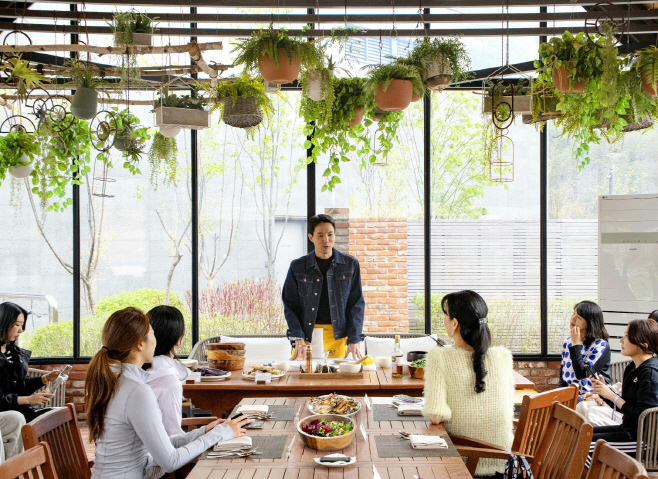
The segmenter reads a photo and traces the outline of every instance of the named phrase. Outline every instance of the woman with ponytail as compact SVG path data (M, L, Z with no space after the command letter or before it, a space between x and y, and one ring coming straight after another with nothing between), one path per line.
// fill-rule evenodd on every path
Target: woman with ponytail
M502 347L490 347L491 335L487 322L488 308L483 298L475 292L467 290L449 294L443 297L441 304L446 332L454 341L454 347L436 348L428 354L425 372L425 382L423 414L434 424L442 422L449 433L492 443L507 449L511 448L513 440L513 419L514 383L512 357L510 351ZM505 460L480 459L476 473L480 475L491 475L498 471L503 472Z
M91 479L143 479L153 477L156 463L164 472L172 472L184 465L218 442L245 435L243 427L254 421L248 419L225 421L221 419L183 435L168 437L154 393L146 383L148 375L142 368L143 363L152 362L156 341L148 317L138 309L129 307L112 314L105 324L102 334L102 349L91 359L85 385L85 401L90 439L96 443L96 457Z

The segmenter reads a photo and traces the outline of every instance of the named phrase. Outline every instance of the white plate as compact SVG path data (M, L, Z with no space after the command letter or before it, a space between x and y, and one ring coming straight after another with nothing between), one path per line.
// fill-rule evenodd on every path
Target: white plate
M357 408L354 412L347 414L340 414L331 412L323 413L317 412L313 409L312 408L310 399L307 403L307 408L311 414L315 415L330 414L336 414L348 417L356 415L360 410L361 408L361 404L357 399L356 402L358 406ZM321 396L316 396L318 397L322 397L327 396L329 395L325 395ZM346 397L350 397L348 396L343 396Z
M224 380L230 377L231 376L231 372L227 372L227 374L226 375L218 376L201 376L201 382L215 382Z
M199 363L198 360L190 359L179 359L180 363L184 365L187 368L189 368L193 370L197 367L198 363Z
M242 374L243 379L255 381L255 376L251 376L244 372ZM274 379L280 378L284 376L287 373L283 372L285 373L277 374L272 374L271 378Z
M355 463L357 459L356 457L351 457L349 462L320 462L320 458L315 457L314 460L317 464L330 468L339 468L348 466ZM343 456L343 454L332 454L324 457L331 457L336 455Z

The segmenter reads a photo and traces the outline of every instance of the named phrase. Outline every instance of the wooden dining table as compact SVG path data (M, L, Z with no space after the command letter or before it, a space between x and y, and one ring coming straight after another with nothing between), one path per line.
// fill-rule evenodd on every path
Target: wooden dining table
M234 371L229 379L216 382L198 382L183 385L183 395L193 403L195 407L211 411L213 416L222 417L222 411L231 411L243 398L304 397L315 396L332 392L354 397L366 395L373 397L384 397L402 394L413 396L423 396L424 380L412 378L406 374L403 378L392 378L391 369L379 367L375 370L365 371L362 377L357 375L352 379L333 380L324 378L318 379L302 379L299 372L291 371L281 378L272 380L271 384L257 384L253 381L243 379L240 371ZM535 385L529 380L515 371L514 376L517 390L523 390L530 395Z
M362 404L361 410L354 416L357 430L352 443L346 448L337 452L350 456L357 456L357 462L342 468L327 468L316 463L313 459L332 453L316 451L305 447L293 421L265 421L263 430L248 430L248 436L275 436L288 435L282 459L257 459L258 456L236 459L200 459L186 479L373 479L373 465L382 479L412 479L416 476L421 479L472 479L461 457L415 457L379 458L374 436L396 434L403 428L406 432L424 434L445 435L446 431L442 424L432 425L424 420L412 421L374 421L372 409L368 411L362 398L357 398ZM301 418L311 414L304 408L308 398L268 398L245 398L239 404L294 405L295 412L302 406ZM360 424L364 426L368 440L366 441L360 431ZM291 457L286 458L286 453L292 441Z

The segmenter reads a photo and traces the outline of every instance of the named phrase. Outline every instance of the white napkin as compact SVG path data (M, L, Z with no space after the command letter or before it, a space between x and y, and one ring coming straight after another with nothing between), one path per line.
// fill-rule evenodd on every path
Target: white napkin
M423 406L415 404L409 405L403 405L398 406L398 415L403 416L422 416L422 410Z
M237 413L242 413L246 415L257 414L267 414L269 409L269 405L243 405L238 408Z
M417 449L447 449L448 447L447 443L443 438L439 436L423 435L410 435L409 437L411 444L412 448Z
M213 451L218 452L226 451L230 451L238 449L250 449L252 446L252 438L249 436L241 436L243 437L236 438L218 443L214 446Z

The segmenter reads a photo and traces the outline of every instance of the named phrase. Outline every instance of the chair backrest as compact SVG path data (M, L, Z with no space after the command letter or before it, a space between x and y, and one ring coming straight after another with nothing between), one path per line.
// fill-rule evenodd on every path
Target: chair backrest
M512 448L515 454L534 456L542 436L547 426L550 415L552 404L556 401L571 409L575 410L577 402L578 390L576 386L555 389L531 396L526 395L523 399L521 410Z
M52 410L36 418L22 428L23 445L26 449L34 446L43 440L49 444L52 454L54 466L58 476L63 479L90 479L91 473L80 429L78 423L74 405L69 403L66 407Z
M215 336L207 338L201 340L196 343L188 356L189 359L194 359L198 361L207 361L207 345L213 343L217 343L221 342L221 336Z
M9 459L0 465L0 478L5 479L21 479L30 478L57 479L58 477L53 466L52 458L48 444L43 441L37 445Z
M630 359L621 361L611 363L611 383L614 384L621 382L623 382L623 374L625 370L628 365L633 360Z
M638 421L637 446L636 453L636 457L639 462L643 464L646 469L651 470L658 470L658 407L645 409L640 415Z
M596 443L587 477L587 479L609 478L622 479L648 479L647 473L642 464L623 452L611 446L603 439L599 439Z
M592 426L586 423L586 419L575 411L555 401L550 410L548 424L533 459L531 468L535 479L579 479L583 471L592 437Z
M54 396L51 400L45 407L62 407L66 404L65 402L66 386L65 382L61 382L54 394ZM49 372L44 370L33 368L29 368L27 373L28 377L39 377ZM45 386L39 390L40 391L44 390Z

